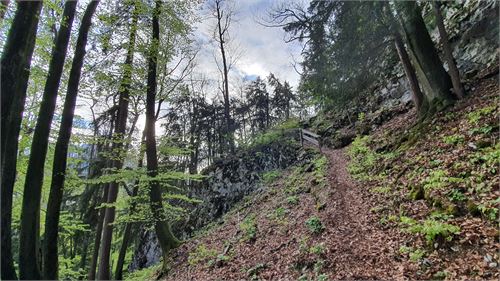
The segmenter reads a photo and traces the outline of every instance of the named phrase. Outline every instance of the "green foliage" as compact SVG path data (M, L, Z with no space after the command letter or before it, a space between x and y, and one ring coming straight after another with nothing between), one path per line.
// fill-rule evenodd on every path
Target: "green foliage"
M298 196L294 195L287 197L286 200L288 204L293 205L297 205L299 201L299 200Z
M372 171L380 156L371 149L368 145L370 142L370 136L357 136L350 146L347 154L351 157L351 161L348 167L348 171L357 179L361 180L365 180L369 179L369 172Z
M193 252L189 253L188 262L191 266L196 265L200 263L201 262L207 262L207 263L212 259L216 257L217 257L217 250L207 248L204 244L200 244Z
M379 186L374 188L373 189L372 187L371 192L378 193L386 194L390 192L391 190L392 189L388 186Z
M492 113L496 110L497 105L491 105L471 112L467 114L468 120L471 124L477 125L481 119L483 117Z
M417 233L422 234L425 236L427 243L431 244L435 241L438 236L449 241L452 239L452 235L460 233L460 228L457 226L441 222L433 218L427 219L422 223L418 223L418 222L408 217L400 217L402 224L407 226L406 230L412 233Z
M432 172L423 180L423 186L425 191L427 191L437 189L442 189L450 185L451 184L455 184L464 182L464 179L455 177L452 177L448 176L449 172L445 170L437 169L437 170L430 171Z
M135 280L139 281L148 280L146 281L152 280L156 280L157 278L158 272L160 272L161 271L162 263L159 263L159 264L146 268L129 273L126 270L125 273L124 280Z
M273 171L266 172L263 174L262 175L262 179L265 184L269 184L273 182L278 178L281 176L281 171L277 170L273 170Z
M318 234L324 231L324 227L319 217L315 216L313 216L308 219L307 219L305 223L307 227L309 230L310 231L315 234Z
M465 139L464 136L455 134L456 135L452 135L443 137L443 142L450 145L456 145L464 142Z
M325 249L325 248L324 244L320 243L320 244L315 245L311 247L310 246L309 253L317 255L322 255L324 253Z
M451 200L454 201L464 201L468 198L464 195L464 193L459 190L455 189L454 189L450 191L448 195Z
M314 167L313 174L315 183L319 185L321 187L325 187L327 184L327 176L328 162L327 157L323 155L318 157L313 160Z
M239 224L240 229L243 233L242 241L252 241L256 239L257 232L256 217L253 213L246 218Z
M423 258L425 256L426 252L424 250L420 249L417 249L409 253L409 257L411 261L416 262Z
M328 275L326 274L319 274L317 277L317 281L327 281L328 279Z

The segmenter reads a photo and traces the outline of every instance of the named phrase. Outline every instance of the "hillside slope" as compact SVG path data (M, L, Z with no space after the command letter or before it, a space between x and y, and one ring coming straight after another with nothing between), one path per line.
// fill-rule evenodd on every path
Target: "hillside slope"
M440 113L432 120L422 123L415 123L413 111L396 116L367 136L358 136L351 145L343 149L324 149L322 154L314 148L306 148L302 153L306 161L287 169L268 172L263 175L264 183L268 187L248 196L228 213L207 227L185 243L173 253L170 272L161 275L153 270L137 272L128 277L132 279L157 278L167 280L228 280L245 279L262 280L295 279L301 280L382 279L412 280L421 279L499 279L498 261L499 235L497 220L500 177L498 173L500 155L498 118L499 114L498 81L489 77L475 85L471 97Z

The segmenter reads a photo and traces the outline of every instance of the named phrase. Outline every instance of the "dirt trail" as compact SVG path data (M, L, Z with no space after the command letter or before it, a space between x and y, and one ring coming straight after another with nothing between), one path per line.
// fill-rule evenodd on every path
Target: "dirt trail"
M322 152L329 158L329 178L331 187L334 191L331 201L335 205L328 209L328 217L332 220L328 223L334 226L328 229L327 242L334 252L329 254L332 273L328 274L333 279L379 279L404 280L403 268L396 260L395 254L399 248L395 239L391 239L391 234L389 230L382 230L370 211L370 201L368 197L368 186L359 186L350 176L347 170L348 160L343 149L332 150L326 149Z

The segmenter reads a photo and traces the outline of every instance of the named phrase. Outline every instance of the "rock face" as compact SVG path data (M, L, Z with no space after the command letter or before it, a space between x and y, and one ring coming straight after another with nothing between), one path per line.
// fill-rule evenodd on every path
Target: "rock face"
M194 205L183 204L183 207L187 209L189 214L185 219L174 224L173 228L177 236L183 239L187 238L195 231L220 217L245 196L266 187L261 184L262 173L273 170L286 168L294 163L299 159L300 145L297 140L298 132L294 130L282 131L278 138L268 143L257 145L241 151L231 157L220 159L201 173L207 177L199 182L194 182L189 186L183 187L185 194L192 198L201 199L201 203ZM132 262L129 267L131 271L147 267L159 262L161 255L160 249L154 231L142 229L139 235L139 244L134 254Z

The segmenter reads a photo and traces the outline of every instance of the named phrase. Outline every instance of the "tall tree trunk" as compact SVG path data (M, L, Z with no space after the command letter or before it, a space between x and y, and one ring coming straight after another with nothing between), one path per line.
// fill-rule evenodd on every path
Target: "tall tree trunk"
M43 278L49 280L54 280L58 279L58 237L60 210L62 200L67 162L68 145L70 139L79 83L85 54L85 49L93 15L99 2L93 1L89 3L83 16L75 49L75 55L73 60L69 78L67 91L64 104L61 123L55 149L51 185L47 208L45 224L44 251L44 263Z
M71 29L76 10L77 1L67 1L65 4L60 27L56 41L52 51L52 55L47 78L31 146L29 161L24 187L21 219L19 261L20 279L41 279L41 258L39 255L39 244L40 204L44 172L44 167L51 125L55 109L58 91L59 86L70 37Z
M97 263L99 255L99 250L101 242L102 232L105 213L105 208L101 208L99 211L99 216L98 221L96 227L96 235L94 241L93 253L89 270L88 279L91 280L95 280L96 273L97 267ZM109 187L108 183L104 188L102 199L101 203L105 203L107 202Z
M465 91L461 82L460 77L459 71L457 67L456 62L453 56L453 53L445 27L442 15L440 8L440 1L432 1L432 3L436 18L436 23L438 28L443 49L444 56L447 62L450 76L452 81L454 92L458 99L463 99Z
M220 5L222 1L216 1L216 6L218 29L218 33L221 53L223 65L223 88L224 106L225 128L226 132L224 138L225 138L231 152L232 154L234 151L234 136L232 130L230 112L229 96L228 75L228 69L225 48L225 37L224 35L227 31L227 27L222 27L223 16Z
M123 149L123 141L125 140L126 126L127 121L129 100L133 61L137 28L138 16L138 8L136 4L132 17L132 21L130 29L129 44L124 69L124 73L120 88L118 110L118 114L115 129L115 134L120 140L113 142L112 152L115 153ZM110 265L110 255L112 238L113 226L112 224L115 218L115 207L106 207L103 225L102 240L100 250L100 254L98 274L98 280L108 280L111 278ZM116 202L119 184L116 182L111 182L109 188L109 192L107 202L111 204ZM112 167L118 170L122 168L123 164L123 159L116 159L111 162L113 162Z
M412 94L412 98L414 102L417 113L422 114L420 113L425 112L427 105L427 101L424 96L420 89L415 71L413 67L400 35L396 32L394 35L395 45L401 62L405 71L411 90Z
M12 253L11 231L12 211L12 201L16 172L18 141L28 83L30 64L34 48L40 11L42 6L42 1L30 2L18 2L18 7L5 44L1 60L1 75L0 79L1 95L1 173L1 279L6 280L17 279Z
M146 146L147 166L148 176L153 178L157 176L158 170L158 165L156 145L155 134L155 125L156 121L155 114L155 107L157 80L156 81L157 67L157 63L159 40L159 15L161 11L161 0L156 0L156 6L153 14L152 29L153 33L148 63L147 93L146 106L146 123L145 127L146 133ZM163 259L163 269L167 269L167 256L170 250L178 246L180 243L172 232L170 225L166 220L163 209L161 188L158 181L152 180L150 183L150 199L151 207L155 223L155 230L162 251Z
M410 52L414 59L414 66L421 80L421 84L429 102L429 107L430 113L436 110L440 110L453 102L453 96L450 91L452 84L450 77L444 68L442 62L439 57L436 49L427 30L417 3L412 1L403 1L399 2L395 2L396 8L402 19L402 24L403 28Z
M115 280L123 280L123 269L127 248L128 248L132 232L132 227L134 226L134 222L128 222L125 228L117 262L117 265L115 271ZM145 132L144 130L141 142L141 149L140 156L138 162L138 169L142 169L143 165L144 152L142 149L145 143ZM137 196L139 188L139 181L136 181L132 193L132 197ZM129 215L135 214L136 204L134 201L131 203Z

